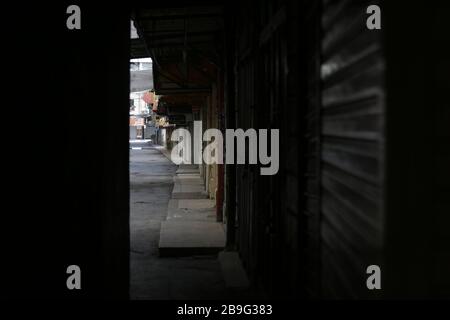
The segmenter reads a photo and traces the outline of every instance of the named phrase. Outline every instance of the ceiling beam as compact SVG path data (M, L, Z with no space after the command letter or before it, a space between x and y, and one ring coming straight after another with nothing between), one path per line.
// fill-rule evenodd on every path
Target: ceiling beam
M150 35L146 34L146 40L150 42L149 40L157 40L174 39L181 38L184 42L185 34L183 33L173 33L175 34L156 35L158 36L152 35ZM214 32L198 32L196 33L187 33L186 35L188 39L187 41L189 44L189 37L195 38L199 38L203 37L208 38L214 37Z
M143 21L156 20L183 20L187 19L189 20L194 19L211 18L215 19L219 18L223 18L223 14L219 13L205 13L203 14L191 14L173 15L167 14L169 15L151 16L141 16L140 15L139 20Z
M156 94L161 95L182 94L193 93L210 93L212 88L208 87L198 87L196 88L183 88L177 89L163 88L155 89L156 93Z
M181 49L185 48L185 44L181 42L167 42L163 43L151 43L153 44L147 46L147 48L151 49L164 48L176 48ZM214 47L214 40L216 39L212 39L207 41L206 40L200 41L189 42L189 45L203 45L207 44L212 46L210 47Z

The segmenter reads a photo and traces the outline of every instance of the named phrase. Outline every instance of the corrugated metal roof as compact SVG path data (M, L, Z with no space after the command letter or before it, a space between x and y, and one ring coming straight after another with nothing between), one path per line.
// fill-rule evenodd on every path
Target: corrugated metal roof
M211 81L215 81L219 58L219 49L222 45L223 15L223 5L215 5L165 6L160 3L157 8L135 10L133 17L140 39L131 39L131 54L132 58L146 57L150 56L153 60L153 71L154 87L157 94L174 94L198 92L209 92Z

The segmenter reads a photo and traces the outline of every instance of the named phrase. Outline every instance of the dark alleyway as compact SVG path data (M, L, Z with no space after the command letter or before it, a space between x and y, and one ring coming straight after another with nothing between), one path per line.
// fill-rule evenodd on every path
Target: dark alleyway
M176 258L158 258L158 244L161 222L165 219L168 203L173 186L172 178L177 168L159 151L153 147L151 143L132 143L130 151L130 265L130 299L211 299L226 298L226 291L219 264L215 256L182 257Z
M81 15L80 28L68 28L77 15L68 13L72 2L53 4L35 3L5 10L4 61L4 133L3 182L0 281L0 298L109 299L210 299L266 297L270 300L387 299L450 299L450 111L448 94L450 87L449 0L418 5L391 1L294 0L228 1L219 0L145 1L103 4L78 2ZM187 162L175 167L164 152L181 151ZM268 154L276 170L266 176L261 170L269 167ZM144 141L130 145L129 137L151 139L154 144ZM177 128L186 134L171 139ZM297 316L304 310L295 302ZM245 293L250 287L257 295ZM27 141L22 148L16 141Z

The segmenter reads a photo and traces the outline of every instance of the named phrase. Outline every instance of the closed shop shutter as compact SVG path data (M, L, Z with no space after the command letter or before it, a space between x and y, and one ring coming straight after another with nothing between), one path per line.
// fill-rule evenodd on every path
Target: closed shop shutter
M382 205L383 194L384 124L384 90L383 83L384 67L381 44L380 32L367 30L366 24L367 15L366 10L368 6L377 2L324 0L321 18L322 33L321 50L321 97L320 120L320 201L321 269L322 296L363 297L368 295L366 284L366 269L369 264L382 265L381 257L383 212Z

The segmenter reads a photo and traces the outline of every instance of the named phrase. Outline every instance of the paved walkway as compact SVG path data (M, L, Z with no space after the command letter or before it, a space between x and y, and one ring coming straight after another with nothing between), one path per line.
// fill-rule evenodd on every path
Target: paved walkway
M216 215L215 200L209 200L197 165L180 165L178 168L174 177L174 186L168 206L167 216L166 221L162 222L160 235L159 250L160 256L184 256L206 254L216 254L224 250L225 244L225 231L222 223L216 221Z
M149 142L141 143L135 142L130 146L136 149L130 149L130 221L131 243L130 266L130 299L222 299L232 297L226 289L217 255L209 255L162 258L158 256L158 246L162 221L166 220L169 202L174 184L174 176L177 169L166 157ZM209 206L206 202L192 203L194 202L181 202L181 208L195 206ZM177 215L177 210L172 210L173 215ZM178 208L180 203L173 204Z

